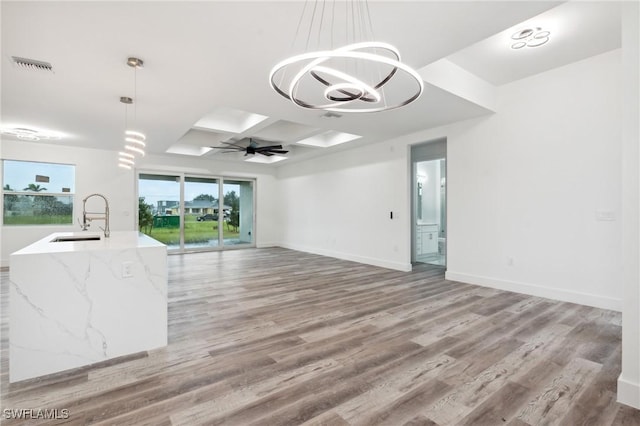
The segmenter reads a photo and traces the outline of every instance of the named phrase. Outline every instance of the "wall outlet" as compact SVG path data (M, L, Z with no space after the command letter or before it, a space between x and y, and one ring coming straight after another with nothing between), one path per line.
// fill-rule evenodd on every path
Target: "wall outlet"
M130 261L126 261L122 263L122 277L125 278L133 277L133 262Z

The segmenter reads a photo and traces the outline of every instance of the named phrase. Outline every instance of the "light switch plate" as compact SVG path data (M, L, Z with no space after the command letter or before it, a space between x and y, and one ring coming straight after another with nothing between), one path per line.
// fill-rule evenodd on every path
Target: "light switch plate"
M614 211L601 210L597 210L595 213L596 219L598 221L614 221L616 220Z

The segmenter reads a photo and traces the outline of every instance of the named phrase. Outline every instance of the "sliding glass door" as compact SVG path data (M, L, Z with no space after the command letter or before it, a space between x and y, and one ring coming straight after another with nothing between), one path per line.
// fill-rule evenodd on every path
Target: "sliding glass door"
M219 189L218 180L213 178L207 178L193 177L185 176L184 181L184 248L189 249L198 248L215 247L219 245L219 226L220 222L219 207Z
M167 245L169 249L179 249L181 245L181 180L180 176L172 175L140 174L138 182L138 226L140 231Z
M253 179L225 179L221 177L213 177L178 174L159 174L151 173L139 173L138 188L139 199L138 206L138 223L140 231L167 245L170 251L211 250L251 246L255 245L254 230L255 226L254 205L255 196Z
M223 232L225 245L242 245L253 244L254 213L253 202L254 198L253 181L239 180L224 180L224 197L225 225Z

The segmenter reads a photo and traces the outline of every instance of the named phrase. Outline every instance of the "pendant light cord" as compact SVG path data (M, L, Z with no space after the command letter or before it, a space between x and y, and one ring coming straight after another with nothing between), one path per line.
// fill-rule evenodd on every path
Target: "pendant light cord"
M138 101L137 96L137 66L134 66L134 117L134 125L137 129L137 105Z

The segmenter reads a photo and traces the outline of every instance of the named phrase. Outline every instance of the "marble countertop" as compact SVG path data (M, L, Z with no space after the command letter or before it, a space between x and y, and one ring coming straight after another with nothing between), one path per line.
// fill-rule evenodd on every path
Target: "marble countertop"
M39 240L24 248L12 253L12 255L27 255L34 254L55 253L78 252L100 250L119 250L125 248L135 248L164 247L165 245L143 234L136 231L115 231L111 233L109 238L105 238L103 233L91 232L61 232L53 233L46 237ZM58 237L70 237L72 236L79 236L83 237L94 236L99 236L100 240L77 241L63 242L51 242Z

